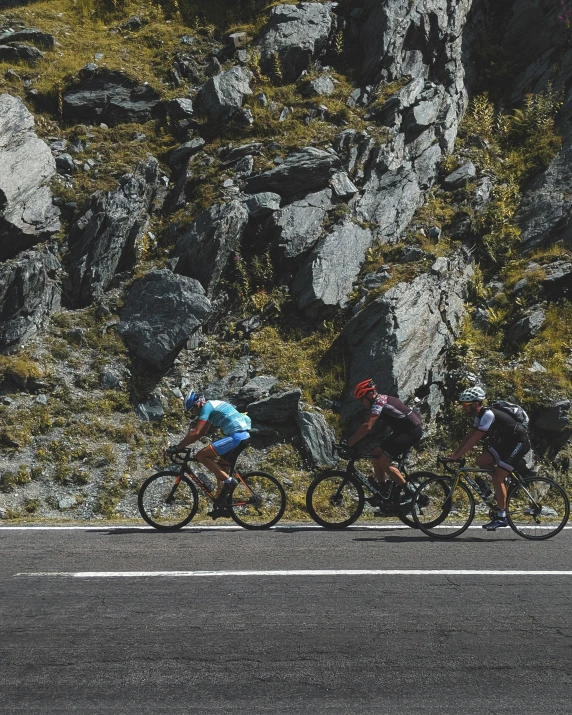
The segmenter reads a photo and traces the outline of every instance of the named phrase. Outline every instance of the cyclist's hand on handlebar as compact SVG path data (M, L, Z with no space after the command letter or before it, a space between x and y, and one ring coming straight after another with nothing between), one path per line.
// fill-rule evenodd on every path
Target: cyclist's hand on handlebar
M175 456L179 453L179 451L175 445L168 445L163 451L165 457L167 458L171 458Z

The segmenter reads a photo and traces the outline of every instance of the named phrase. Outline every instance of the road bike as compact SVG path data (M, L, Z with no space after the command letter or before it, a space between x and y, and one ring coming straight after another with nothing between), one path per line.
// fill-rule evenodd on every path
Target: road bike
M220 505L216 500L215 488L209 480L192 469L189 463L198 461L188 448L171 457L173 468L153 474L142 484L138 494L138 505L141 516L151 526L162 531L173 531L181 528L190 522L197 512L200 491L213 503L212 518L229 517L242 527L253 530L268 529L279 521L285 511L286 499L284 488L277 478L264 472L256 471L241 474L236 469L236 460L248 443L245 439L236 450L230 464L225 464L225 471L237 481L225 505Z
M411 515L412 501L412 494L403 487L391 481L387 490L381 490L376 480L371 479L357 468L355 463L360 457L350 449L342 445L335 445L340 457L348 460L345 471L329 469L315 476L307 491L306 498L307 511L316 523L328 529L342 529L351 525L361 516L366 502L380 509L376 516L397 518L408 527L417 528ZM409 452L406 452L399 461L398 468L407 481L415 485L434 474L425 472L407 473L405 465ZM365 493L372 495L366 498Z
M432 537L439 539L453 538L463 533L473 521L476 511L475 493L484 505L483 513L492 518L496 515L497 507L492 497L493 491L480 475L490 475L492 470L465 466L465 459L455 460L438 456L437 461L450 475L439 475L435 474L418 487L414 499L412 516L420 530ZM507 500L506 511L508 523L515 532L526 539L541 540L553 537L563 529L569 517L570 505L568 497L562 486L549 477L535 475L523 477L515 470L507 478Z

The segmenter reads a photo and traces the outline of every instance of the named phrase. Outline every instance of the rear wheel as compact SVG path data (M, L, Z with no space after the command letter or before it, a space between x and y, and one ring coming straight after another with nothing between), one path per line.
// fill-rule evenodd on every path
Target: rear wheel
M141 487L138 494L138 508L143 519L154 528L164 531L173 531L181 528L191 521L196 513L198 506L198 496L195 486L187 476L181 476L172 472L165 471L153 475L146 480Z
M317 476L309 486L306 497L306 504L308 512L315 522L327 529L342 529L354 523L362 513L364 506L364 493L360 484L345 472L339 471L328 471Z
M449 477L435 476L421 485L415 494L412 512L414 520L422 531L432 537L440 539L453 538L463 533L470 525L474 517L475 509L475 501L469 489L461 482L454 486L455 480Z
M229 508L230 515L235 522L246 529L257 530L267 529L276 524L283 515L286 504L286 496L282 485L277 478L272 475L262 472L252 472L241 476L242 481L239 480L233 491Z
M568 498L563 488L553 480L545 477L535 477L522 480L511 489L507 499L507 519L512 529L522 537L532 540L543 540L553 537L563 529L569 517L570 507Z

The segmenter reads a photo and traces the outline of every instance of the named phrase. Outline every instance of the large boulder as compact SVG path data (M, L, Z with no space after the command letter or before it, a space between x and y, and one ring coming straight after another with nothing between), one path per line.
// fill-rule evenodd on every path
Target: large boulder
M308 195L304 198L294 202L275 212L268 221L267 228L267 235L271 245L272 252L281 266L289 266L305 256L318 240L323 232L323 224L328 210L332 208L331 190L327 189L320 192Z
M56 172L56 164L48 145L36 136L34 129L34 119L20 98L5 94L0 97L0 260L15 256L18 252L46 239L60 228L59 211L53 204L49 183Z
M277 193L283 197L299 193L307 193L311 191L316 191L327 186L331 176L342 167L340 159L335 152L330 152L312 147L306 147L301 150L290 155L277 167L261 174L250 177L245 183L245 191L252 194L269 191Z
M249 86L254 76L246 67L236 66L213 77L206 82L201 89L198 96L210 118L216 121L227 121L233 117L242 106L246 97L253 93Z
M506 336L508 344L516 345L527 341L536 336L540 331L545 323L546 317L545 311L541 308L537 306L530 310L522 317L513 324L509 329Z
M21 43L13 43L11 44L0 44L0 61L7 62L27 62L31 64L35 64L44 57L43 53L35 47Z
M347 323L343 335L349 355L348 384L350 388L366 377L374 378L380 393L398 395L403 401L409 401L419 391L426 394L443 379L446 351L456 338L466 311L464 303L473 268L461 252L449 258L438 258L428 273L421 275L409 283L400 283L372 302ZM349 416L356 408L349 392L343 405L343 412Z
M174 274L166 269L156 269L134 283L127 298L117 329L124 338L132 354L156 369L163 369L169 365L191 337L200 327L210 312L211 306L200 283L194 279Z
M264 425L268 424L275 425L282 425L297 421L296 420L301 393L300 389L295 389L268 397L251 403L247 407L247 411L252 420Z
M150 120L155 113L155 109L160 102L160 95L148 83L140 84L119 71L100 68L93 64L88 64L78 73L77 80L64 91L62 97L62 115L66 121L92 123L103 122L111 126L121 123L130 122L142 123Z
M257 41L261 54L263 69L271 72L273 56L277 53L282 64L282 75L286 81L295 81L308 66L310 60L318 57L326 47L330 36L336 27L336 17L332 12L337 4L333 2L319 3L302 2L296 5L290 4L281 4L272 8L268 22L262 31Z
M158 161L152 157L138 164L133 173L122 176L116 189L107 193L99 192L93 195L86 211L71 227L69 235L70 246L69 293L76 307L89 304L106 290L118 268L131 267L134 262L134 244L144 231L148 221L151 205L158 186L159 172Z
M34 250L22 254L15 259L0 264L0 352L9 352L17 349L46 325L51 314L60 308L61 289L59 275L61 267L58 260L50 253L41 253Z
M179 239L174 254L176 261L176 272L199 280L209 295L213 292L227 264L230 254L238 248L249 217L248 211L242 202L234 200L226 204L215 205L198 216Z
M0 44L3 45L9 43L19 43L23 42L42 47L46 49L53 49L55 46L55 39L53 35L46 33L35 27L30 27L12 31L0 32Z
M297 274L290 288L299 308L312 318L323 318L329 316L338 309L346 306L352 289L352 285L357 277L367 249L372 245L373 237L370 230L362 228L350 220L346 220L342 224L335 226L332 232L323 238L312 251Z
M570 400L558 401L543 409L533 424L538 429L550 432L561 432L569 427L571 423L570 418L570 410L571 404Z

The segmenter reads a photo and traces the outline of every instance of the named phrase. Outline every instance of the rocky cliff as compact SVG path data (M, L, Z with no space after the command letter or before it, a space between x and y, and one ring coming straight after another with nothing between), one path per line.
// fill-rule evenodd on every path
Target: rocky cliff
M553 0L355 0L265 3L257 0L156 2L43 0L29 4L16 1L0 15L0 518L136 518L136 487L158 461L163 446L183 434L182 395L191 387L246 409L258 429L255 446L242 460L278 473L289 487L289 517L303 517L304 491L314 467L337 461L331 444L359 418L351 397L353 383L367 377L423 412L427 437L412 461L427 467L466 430L453 401L461 388L483 384L490 397L518 401L531 413L534 450L528 465L549 470L570 487L572 367L572 277L571 202L572 9Z

